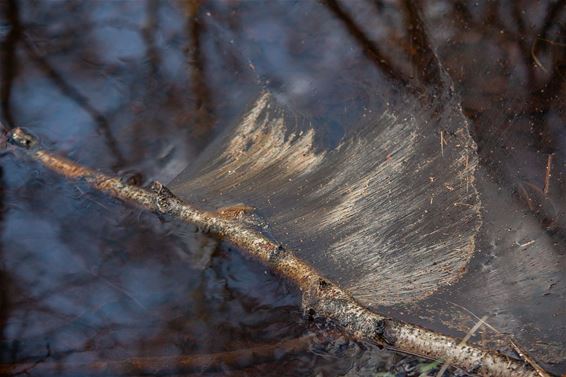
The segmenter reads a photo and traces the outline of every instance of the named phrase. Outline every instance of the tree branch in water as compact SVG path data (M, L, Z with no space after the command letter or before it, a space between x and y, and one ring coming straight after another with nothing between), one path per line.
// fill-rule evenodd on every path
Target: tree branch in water
M459 340L370 311L354 300L350 294L322 276L311 266L295 256L293 252L246 225L232 219L227 219L216 213L206 212L181 201L164 186L158 182L154 182L149 189L128 185L121 180L82 166L42 149L33 136L18 128L9 133L9 141L27 155L47 168L69 179L84 181L95 189L163 216L195 225L201 230L232 243L248 255L264 264L272 271L296 284L303 293L303 308L308 315L330 319L354 339L368 341L392 349L431 359L439 359L470 372L497 377L537 377L537 372L524 363L479 347L463 344Z

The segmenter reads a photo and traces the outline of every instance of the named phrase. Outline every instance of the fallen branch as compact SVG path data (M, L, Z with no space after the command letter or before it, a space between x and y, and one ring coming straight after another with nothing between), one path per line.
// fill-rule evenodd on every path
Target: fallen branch
M319 274L316 270L295 256L293 252L247 226L232 219L226 219L219 214L203 211L181 201L159 182L154 182L149 189L129 185L116 178L110 177L50 153L40 148L33 137L20 129L14 129L9 136L11 144L18 146L29 156L51 170L70 179L84 180L95 189L163 216L193 224L202 230L232 243L248 255L259 261L281 276L290 280L300 288L303 294L303 309L311 315L330 319L355 339L368 341L389 348L431 359L441 359L453 365L473 373L492 376L537 377L538 373L523 362L474 346L463 344L459 340L381 315L365 308L357 302L345 291Z

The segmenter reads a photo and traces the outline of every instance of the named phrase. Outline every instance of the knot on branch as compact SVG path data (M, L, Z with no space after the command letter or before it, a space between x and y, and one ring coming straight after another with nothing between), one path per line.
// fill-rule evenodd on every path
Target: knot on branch
M148 189L158 195L157 196L155 204L159 211L163 213L167 213L171 209L173 201L178 199L168 188L158 181L154 181L149 185Z
M388 330L388 326L387 319L379 319L374 322L374 332L375 336L379 341L388 345L395 345L396 339Z
M279 260L285 252L285 248L281 245L278 245L278 246L269 252L268 258L269 262L275 262Z
M330 283L324 279L322 278L320 278L319 281L319 289L322 290L323 290L329 287L330 285Z
M15 128L9 133L8 141L12 144L26 149L30 149L36 146L38 142L37 138L27 131L26 131L21 128Z
M483 367L483 364L480 359L480 361L477 361L472 367L467 369L466 372L472 374L479 374Z

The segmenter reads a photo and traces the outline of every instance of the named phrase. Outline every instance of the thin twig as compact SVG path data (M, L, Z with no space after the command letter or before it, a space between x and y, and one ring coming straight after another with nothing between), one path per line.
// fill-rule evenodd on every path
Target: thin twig
M469 187L471 176L470 178L470 173L468 169L469 165L469 157L467 154L465 157L465 172L467 173L466 176L466 192L469 192Z
M461 344L458 340L420 327L387 317L363 307L348 293L321 275L311 266L300 259L291 251L245 224L234 220L225 219L214 213L203 211L181 201L159 182L154 182L149 189L129 185L117 178L110 177L91 169L79 165L41 149L34 138L20 129L14 129L9 135L11 143L17 146L29 156L51 170L70 179L83 180L99 191L167 217L195 225L200 229L217 237L229 241L245 253L264 264L272 271L294 283L303 293L303 309L313 315L332 320L353 338L415 354L425 358L449 360L453 365L466 370L474 370L489 376L539 377L536 372L521 362L475 346Z
M480 326L484 324L488 317L487 314L480 319L478 321L467 333L464 338L463 338L459 344L460 345L465 345L469 339L473 336ZM451 365L447 362L443 364L443 365L437 374L436 377L442 377L444 373L448 368Z
M542 368L536 363L534 359L533 359L512 339L509 340L509 341L511 345L517 354L530 365L535 369L539 377L550 377L550 375Z
M531 46L531 56L535 64L546 73L548 73L548 71L546 68L538 58L536 54L536 49L539 38L535 38Z
M549 191L550 182L551 174L552 160L553 154L549 154L547 159L546 170L544 185L543 192L545 196L547 196Z

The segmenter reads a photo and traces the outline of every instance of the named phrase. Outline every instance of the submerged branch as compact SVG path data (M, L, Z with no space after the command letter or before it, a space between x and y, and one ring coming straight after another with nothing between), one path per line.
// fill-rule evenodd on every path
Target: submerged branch
M300 288L303 293L303 309L311 315L326 318L333 321L355 339L364 340L389 348L431 359L441 359L448 363L474 373L492 376L536 377L537 372L524 363L496 353L474 346L463 344L458 340L423 328L390 318L367 309L354 300L351 295L319 274L314 268L296 257L294 253L260 233L239 222L221 217L217 214L200 210L180 200L165 187L158 182L154 182L148 190L126 184L117 178L110 177L50 153L40 148L34 138L20 129L14 129L10 135L11 143L20 147L29 156L51 170L70 179L83 180L96 189L117 198L161 215L195 225L202 230L232 243L249 255L267 266L274 272L290 280Z

